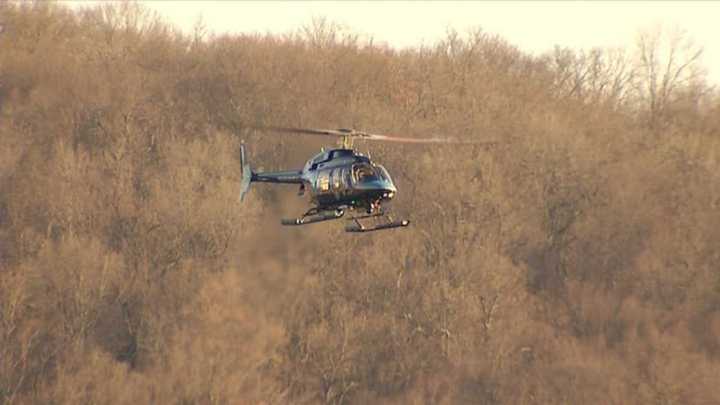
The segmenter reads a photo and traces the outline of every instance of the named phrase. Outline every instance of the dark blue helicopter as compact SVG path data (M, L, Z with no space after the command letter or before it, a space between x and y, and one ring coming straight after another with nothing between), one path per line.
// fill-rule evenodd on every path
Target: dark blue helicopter
M359 153L352 149L352 138L381 141L413 143L467 143L445 138L408 138L374 134L348 129L336 129L338 130L277 127L265 127L256 129L284 132L331 136L342 138L341 147L323 151L307 161L302 170L257 173L252 171L246 158L245 147L241 145L241 161L243 173L240 198L244 199L251 182L294 184L300 184L299 195L309 191L311 203L315 205L299 218L281 220L281 224L295 226L342 218L347 211L360 212L349 216L350 223L346 228L346 232L364 232L409 226L409 220L394 220L382 205L391 200L397 194L397 189L386 169L381 165L372 162L370 158ZM373 224L363 224L364 220L370 221L374 217Z

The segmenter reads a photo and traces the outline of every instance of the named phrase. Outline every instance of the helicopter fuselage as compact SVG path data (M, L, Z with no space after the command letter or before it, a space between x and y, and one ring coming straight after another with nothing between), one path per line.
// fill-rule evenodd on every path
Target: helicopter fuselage
M383 201L392 199L395 195L397 190L386 169L380 165L374 163L367 157L351 149L331 149L320 153L307 161L302 170L260 173L252 173L251 181L292 184L300 184L300 195L308 191L312 203L320 210L340 209L346 207L363 207L370 208L372 204L378 204Z
M322 152L307 161L302 170L257 173L252 171L245 157L244 143L240 149L241 154L242 176L240 188L240 200L246 195L252 182L300 184L299 195L309 192L313 206L298 219L281 219L282 225L302 225L344 217L346 209L366 208L366 212L358 215L352 213L349 219L353 222L345 228L347 232L365 232L409 226L410 220L393 220L387 209L381 206L383 202L393 199L397 190L385 168L352 149L353 139L401 143L429 144L448 143L475 143L452 138L416 138L372 133L350 129L326 129L272 126L257 126L249 128L284 133L293 133L333 137L341 139L341 147ZM376 223L371 226L364 224L365 219Z

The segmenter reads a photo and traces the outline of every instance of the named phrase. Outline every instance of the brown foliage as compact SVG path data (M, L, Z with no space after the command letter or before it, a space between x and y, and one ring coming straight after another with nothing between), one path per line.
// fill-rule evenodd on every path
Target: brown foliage
M465 37L454 32L433 46L399 51L363 43L339 26L321 19L287 36L181 36L138 4L126 2L72 11L57 3L0 3L0 49L0 209L0 403L719 403L716 380L720 372L720 253L718 97L700 81L680 75L673 82L645 77L660 63L634 66L624 52L601 50L577 53L559 48L553 54L535 58L480 30ZM238 204L239 165L237 151L241 137L251 145L252 161L279 168L297 166L322 144L318 140L271 137L247 128L265 123L358 128L500 141L496 148L399 148L373 144L373 157L388 166L401 191L395 208L415 218L410 230L348 236L330 223L300 230L279 228L277 217L303 207L285 188L256 187L243 205ZM676 52L671 67L678 69L684 62ZM645 40L645 58L654 49Z

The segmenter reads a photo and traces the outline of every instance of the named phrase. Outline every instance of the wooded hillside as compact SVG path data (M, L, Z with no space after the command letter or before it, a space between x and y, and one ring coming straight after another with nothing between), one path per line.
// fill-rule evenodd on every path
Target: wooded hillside
M0 2L0 246L0 404L71 404L400 403L423 404L720 404L720 97L703 79L699 49L681 34L647 33L639 37L637 49L576 51L560 48L546 55L530 56L490 32L451 33L436 45L400 51L366 42L334 23L316 19L303 31L282 36L211 36L198 27L193 36L180 34L141 6L125 2L73 11L62 4L39 2ZM499 142L493 147L357 145L388 168L400 191L393 208L414 220L410 228L362 235L344 233L340 224L330 222L296 229L280 227L279 218L299 215L307 206L294 187L255 185L243 204L239 204L239 142L246 140L252 164L269 170L298 167L324 144L322 139L265 134L248 128L267 124L334 128L346 127L418 137L441 136Z

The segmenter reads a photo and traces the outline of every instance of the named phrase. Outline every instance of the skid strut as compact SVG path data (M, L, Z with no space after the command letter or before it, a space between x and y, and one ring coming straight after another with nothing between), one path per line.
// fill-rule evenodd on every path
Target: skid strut
M370 213L365 215L357 216L347 219L352 222L345 227L346 232L368 232L403 227L409 226L410 220L395 220L388 214L387 214L380 208L375 212ZM381 217L386 221L377 222L372 225L366 225L361 222L362 219L374 218L378 218Z

